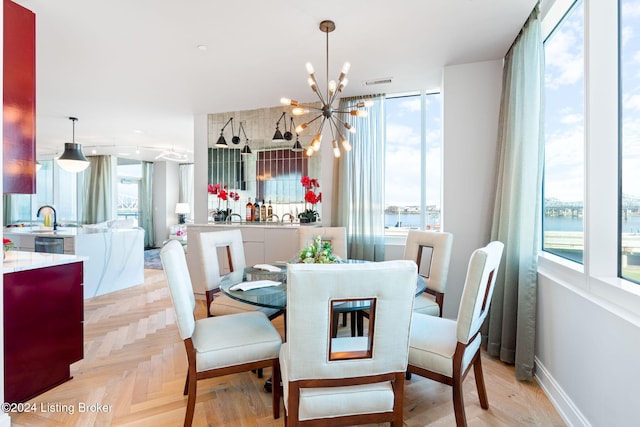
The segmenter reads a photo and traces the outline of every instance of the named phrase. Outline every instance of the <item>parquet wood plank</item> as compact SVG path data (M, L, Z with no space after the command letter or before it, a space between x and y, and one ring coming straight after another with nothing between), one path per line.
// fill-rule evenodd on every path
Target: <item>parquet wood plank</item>
M149 426L181 426L185 416L186 397L182 395L187 367L184 345L179 336L169 293L162 270L145 270L145 284L85 301L85 358L71 366L73 379L31 400L36 405L59 404L74 408L74 413L58 411L11 414L13 427L98 426L144 427ZM514 368L483 354L483 365L490 407L487 411L480 409L472 371L464 383L465 404L469 426L564 426L563 422L540 388L534 383L523 383L515 380ZM263 390L264 380L251 373L242 373L199 382L193 427L243 427L281 427L284 419L274 420L271 414L271 395ZM455 425L450 388L415 375L405 385L404 426L409 427ZM109 412L78 412L80 403L112 405ZM206 309L204 301L197 300L196 317L206 317ZM283 336L283 316L274 320L274 324ZM265 379L270 375L270 369L265 369Z

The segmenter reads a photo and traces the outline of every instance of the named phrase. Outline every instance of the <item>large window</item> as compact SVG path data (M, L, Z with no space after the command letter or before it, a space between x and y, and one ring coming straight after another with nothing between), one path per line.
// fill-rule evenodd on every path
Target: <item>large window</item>
M385 226L387 234L402 233L410 229L440 229L441 192L442 136L441 113L442 109L440 93L428 93L385 98L386 130L385 163Z
M621 164L620 185L620 217L619 221L620 239L620 273L622 277L640 283L640 0L620 0L620 77L621 138L620 151Z
M131 219L134 226L138 226L139 221L140 209L139 199L140 197L140 186L142 175L142 161L118 158L117 171L118 178L117 193L117 216L121 219Z
M583 206L584 198L584 27L583 1L578 0L560 23L545 41L545 126L544 131L545 143L543 239L543 250L580 263L583 263L584 241Z

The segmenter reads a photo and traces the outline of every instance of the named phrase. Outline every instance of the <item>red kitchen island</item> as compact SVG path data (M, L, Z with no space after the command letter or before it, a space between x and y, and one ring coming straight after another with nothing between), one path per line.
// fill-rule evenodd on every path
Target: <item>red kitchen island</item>
M4 396L6 402L24 402L72 378L69 365L83 358L83 257L70 255L9 251L3 263L4 329Z

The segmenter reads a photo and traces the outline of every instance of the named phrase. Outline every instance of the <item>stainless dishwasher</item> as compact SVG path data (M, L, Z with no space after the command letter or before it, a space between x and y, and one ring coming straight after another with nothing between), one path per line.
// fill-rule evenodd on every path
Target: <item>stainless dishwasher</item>
M63 238L36 236L34 241L35 251L36 252L54 253L63 254L64 252L64 238Z

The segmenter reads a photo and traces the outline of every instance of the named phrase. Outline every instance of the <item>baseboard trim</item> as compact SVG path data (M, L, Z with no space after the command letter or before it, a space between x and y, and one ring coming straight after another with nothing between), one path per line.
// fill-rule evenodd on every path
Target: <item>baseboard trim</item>
M572 401L537 357L535 359L535 377L543 391L568 426L573 427L591 427L590 423Z

